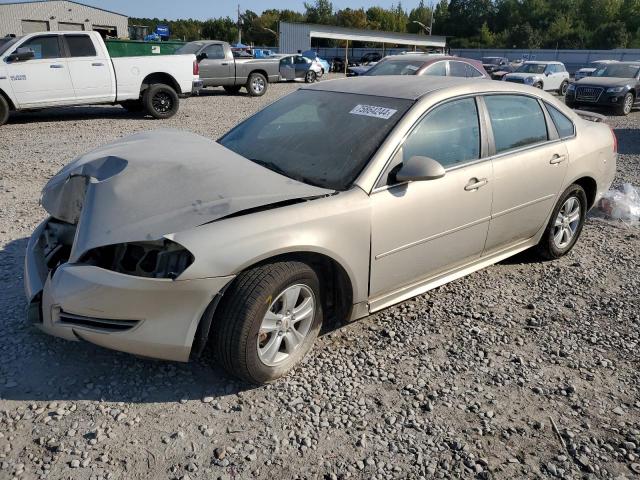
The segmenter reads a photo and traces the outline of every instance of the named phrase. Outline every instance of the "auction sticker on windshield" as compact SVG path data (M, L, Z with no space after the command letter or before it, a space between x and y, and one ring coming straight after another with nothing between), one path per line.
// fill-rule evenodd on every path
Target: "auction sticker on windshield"
M360 115L378 118L383 119L388 119L392 117L397 111L397 110L385 107L357 104L350 112L351 114Z

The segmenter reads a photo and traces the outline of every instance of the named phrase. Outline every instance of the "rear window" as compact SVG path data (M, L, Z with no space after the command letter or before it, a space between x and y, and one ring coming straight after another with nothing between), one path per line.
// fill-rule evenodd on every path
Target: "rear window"
M69 53L71 57L89 57L96 56L96 51L92 41L87 35L64 35L69 49Z

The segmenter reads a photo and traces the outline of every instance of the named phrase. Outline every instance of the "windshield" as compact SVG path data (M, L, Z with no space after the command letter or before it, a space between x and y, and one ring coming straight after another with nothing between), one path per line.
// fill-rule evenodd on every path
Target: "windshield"
M220 144L246 158L267 168L299 181L313 185L336 190L347 190L372 157L388 134L414 102L409 100L345 93L305 90L299 90L270 105L236 127L219 140Z
M175 54L196 54L204 45L203 43L199 42L191 42L193 43L188 43L182 46L175 51Z
M547 66L546 64L523 64L523 65L519 67L516 71L518 73L529 73L540 74L544 73L545 70Z
M593 74L593 76L598 77L630 78L633 78L637 76L640 65L618 64L610 64L603 67L598 68Z
M0 38L0 55L4 53L22 37L3 37L5 38Z
M410 60L408 59L404 60L401 59L397 60L385 60L378 63L365 73L369 76L388 75L416 75L416 73L423 65L425 61L419 60Z
M486 57L482 58L482 63L485 64L499 65L502 60L502 58L494 57Z

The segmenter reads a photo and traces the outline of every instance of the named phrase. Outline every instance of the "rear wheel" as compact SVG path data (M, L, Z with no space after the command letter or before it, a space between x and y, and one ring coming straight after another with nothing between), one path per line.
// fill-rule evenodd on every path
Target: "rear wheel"
M572 184L565 191L557 203L552 214L548 225L540 241L536 247L538 254L545 259L556 259L568 253L573 247L577 241L581 233L586 215L587 209L587 200L585 191L580 185Z
M311 348L321 328L323 319L319 280L314 270L305 263L289 261L261 265L239 275L225 295L225 300L216 315L215 328L215 348L221 362L228 372L250 382L259 384L273 381L289 372L301 361Z
M223 87L225 91L229 94L238 94L241 88L241 86L235 85L233 86L225 86Z
M619 115L623 115L625 116L630 114L633 107L634 101L634 94L630 92L625 95L621 104L616 107L616 113Z
M177 113L179 106L179 99L174 89L167 85L163 84L153 84L146 89L143 95L143 102L146 112L155 118L160 119L166 119L171 117Z
M250 96L256 97L264 95L266 92L268 83L266 77L260 73L252 73L249 77L246 85L245 86Z
M1 95L0 96L0 126L6 124L9 118L9 116L10 108L8 103L5 98Z

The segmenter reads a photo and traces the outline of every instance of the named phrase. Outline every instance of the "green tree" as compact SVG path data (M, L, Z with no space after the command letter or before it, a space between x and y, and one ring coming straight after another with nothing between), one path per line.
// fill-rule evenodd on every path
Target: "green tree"
M344 27L362 29L366 29L368 25L366 12L362 9L354 10L350 8L346 8L336 12L336 25Z
M305 2L304 4L306 11L306 18L308 23L327 24L332 24L334 19L333 12L333 4L328 0L315 0L313 4Z

